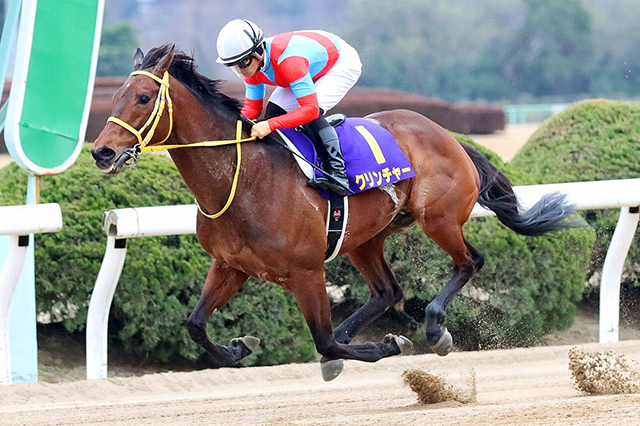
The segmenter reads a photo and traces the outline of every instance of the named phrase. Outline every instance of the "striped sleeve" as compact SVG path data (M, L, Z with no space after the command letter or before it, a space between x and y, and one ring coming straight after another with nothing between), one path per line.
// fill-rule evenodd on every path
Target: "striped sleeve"
M256 119L260 116L262 112L264 99L266 92L265 84L261 83L254 84L245 82L245 102L240 114L250 119Z
M294 110L284 115L272 118L268 120L269 125L271 130L296 127L307 123L319 117L319 108L316 91L311 94L297 98L298 102L300 106Z

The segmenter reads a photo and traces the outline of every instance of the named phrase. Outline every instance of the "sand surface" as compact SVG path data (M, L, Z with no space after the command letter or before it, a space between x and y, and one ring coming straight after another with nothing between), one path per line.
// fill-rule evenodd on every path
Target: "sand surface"
M473 140L497 153L504 161L508 161L512 159L523 145L528 141L530 137L539 127L540 123L529 123L525 124L507 126L504 130L496 132L492 134L484 135L469 135Z
M318 363L146 375L141 377L49 384L28 384L0 387L0 425L281 425L471 425L475 426L526 425L596 425L637 426L640 422L640 394L588 396L575 389L568 366L568 352L572 346L557 346L476 352L454 353L442 358L432 354L388 358L374 364L346 361L345 371L334 382L322 382ZM426 369L462 389L467 387L472 368L476 375L476 402L465 404L453 401L425 405L417 403L417 395L403 382L402 373L409 368ZM610 344L592 344L580 346L587 350L602 351L608 349L640 361L640 340Z
M0 154L0 168L4 167L5 166L13 161L11 157L7 154Z

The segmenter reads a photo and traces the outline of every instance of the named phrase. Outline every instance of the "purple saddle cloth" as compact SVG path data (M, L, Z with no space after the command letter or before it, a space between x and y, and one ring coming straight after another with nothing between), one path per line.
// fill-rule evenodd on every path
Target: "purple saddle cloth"
M355 193L393 183L416 176L409 162L390 132L371 121L361 118L348 118L345 122L336 127L349 181L350 189ZM318 165L318 156L312 143L304 134L293 129L281 129L282 133L292 142L306 159L314 164ZM324 197L328 199L328 194L324 191L320 191ZM320 171L315 171L317 177L321 175Z

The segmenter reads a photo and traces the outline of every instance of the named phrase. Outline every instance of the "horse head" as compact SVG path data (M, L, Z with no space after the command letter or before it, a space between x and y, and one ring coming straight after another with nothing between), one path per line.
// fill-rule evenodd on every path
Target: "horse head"
M123 170L126 164L135 164L141 148L149 144L162 142L170 136L172 123L171 99L169 95L169 67L172 63L174 55L174 46L165 46L154 53L160 57L147 61L142 51L138 48L134 56L134 70L114 95L112 112L105 126L95 141L91 152L97 166L106 173L115 174ZM162 114L166 104L169 113Z

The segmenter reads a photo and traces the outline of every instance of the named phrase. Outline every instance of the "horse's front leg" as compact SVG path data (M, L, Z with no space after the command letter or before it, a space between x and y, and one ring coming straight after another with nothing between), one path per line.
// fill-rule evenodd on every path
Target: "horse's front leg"
M188 331L191 338L205 349L213 358L214 367L226 367L231 365L251 354L253 350L259 343L259 339L249 336L233 339L228 347L218 344L209 337L206 330L206 322L213 313L222 307L232 298L247 279L248 275L229 266L225 263L215 260L210 267L199 301L187 320Z

